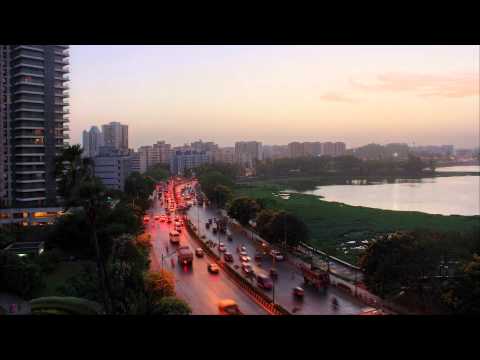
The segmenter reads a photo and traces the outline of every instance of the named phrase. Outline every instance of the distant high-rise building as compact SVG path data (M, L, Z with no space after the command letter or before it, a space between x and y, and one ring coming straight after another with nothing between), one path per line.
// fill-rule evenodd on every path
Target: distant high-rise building
M304 142L303 145L303 150L304 156L314 156L314 143L312 142Z
M68 131L68 93L66 93L68 77L68 46L62 45L0 45L0 205L25 210L22 216L28 219L29 208L57 207L60 199L57 193L57 180L54 174L55 159L61 152L69 138Z
M194 169L200 166L209 162L209 158L206 152L198 152L193 150L181 151L174 151L171 156L170 161L170 170L171 174L180 175L184 175L186 170L190 169Z
M164 142L166 141L157 141L157 143L153 144L152 151L152 157L151 164L167 164L169 163L170 157L171 145L166 143Z
M303 157L304 155L304 147L302 143L298 142L292 142L288 144L288 153L290 158L294 158Z
M113 148L124 150L128 150L128 125L123 125L118 122L111 122L108 124L102 125L102 129L104 146L115 147Z
M321 155L331 156L335 156L335 144L331 142L323 142L321 148L322 148Z
M104 146L103 139L103 135L97 126L92 126L89 131L85 130L84 129L82 139L83 151L83 155L86 157L92 158L98 155L100 146Z
M245 142L235 142L235 161L247 167L253 167L255 162L258 160L262 160L263 157L262 142L252 141Z
M150 167L155 164L154 157L154 147L152 146L142 146L138 149L139 157L139 172L142 173L146 172L146 170Z
M335 142L334 145L334 156L341 156L346 154L346 144L343 142Z

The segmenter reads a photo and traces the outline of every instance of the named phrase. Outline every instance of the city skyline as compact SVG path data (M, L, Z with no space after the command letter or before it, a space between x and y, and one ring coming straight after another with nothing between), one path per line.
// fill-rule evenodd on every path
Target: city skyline
M264 144L287 144L292 141L345 141L350 148L374 142L382 144L396 142L420 145L437 144L452 144L458 147L477 147L479 130L478 69L478 46L88 46L71 46L71 76L73 85L71 91L72 143L80 143L81 132L90 126L115 121L130 125L131 147L136 148L162 139L174 146L199 139L213 140L221 146L231 146L237 141L259 140Z

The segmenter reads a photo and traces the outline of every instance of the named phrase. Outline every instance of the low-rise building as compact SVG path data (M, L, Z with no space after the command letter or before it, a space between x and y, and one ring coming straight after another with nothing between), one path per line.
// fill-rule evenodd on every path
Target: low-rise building
M119 190L124 190L125 180L131 172L131 156L129 156L128 152L122 151L113 147L107 146L100 148L100 154L94 158L94 166L95 176L98 177L107 188Z

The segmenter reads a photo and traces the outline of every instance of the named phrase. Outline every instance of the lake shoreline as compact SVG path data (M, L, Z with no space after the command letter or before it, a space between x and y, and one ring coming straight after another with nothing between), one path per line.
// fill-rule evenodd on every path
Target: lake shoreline
M314 194L288 193L288 199L279 195L289 190L287 186L274 182L264 183L237 184L234 190L235 196L246 196L264 200L267 208L283 210L296 214L306 223L310 231L311 237L310 244L344 260L356 264L361 252L357 250L346 250L348 241L356 243L350 247L364 246L362 241L368 240L377 235L402 230L427 229L443 232L453 231L458 232L469 231L475 227L480 226L480 215L446 215L407 210L387 210L371 207L351 205L340 202L325 200Z

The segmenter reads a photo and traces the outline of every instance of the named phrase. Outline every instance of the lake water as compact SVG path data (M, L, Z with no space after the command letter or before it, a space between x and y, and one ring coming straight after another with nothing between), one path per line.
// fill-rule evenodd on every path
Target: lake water
M306 194L312 194L323 197L323 200L339 202L351 205L369 207L389 210L412 211L417 211L435 214L452 215L480 215L480 176L463 176L443 177L407 180L403 179L388 183L384 182L368 183L360 180L351 184L318 186L315 190L302 192ZM457 167L438 168L437 171L465 171L480 172L480 166L463 166Z

